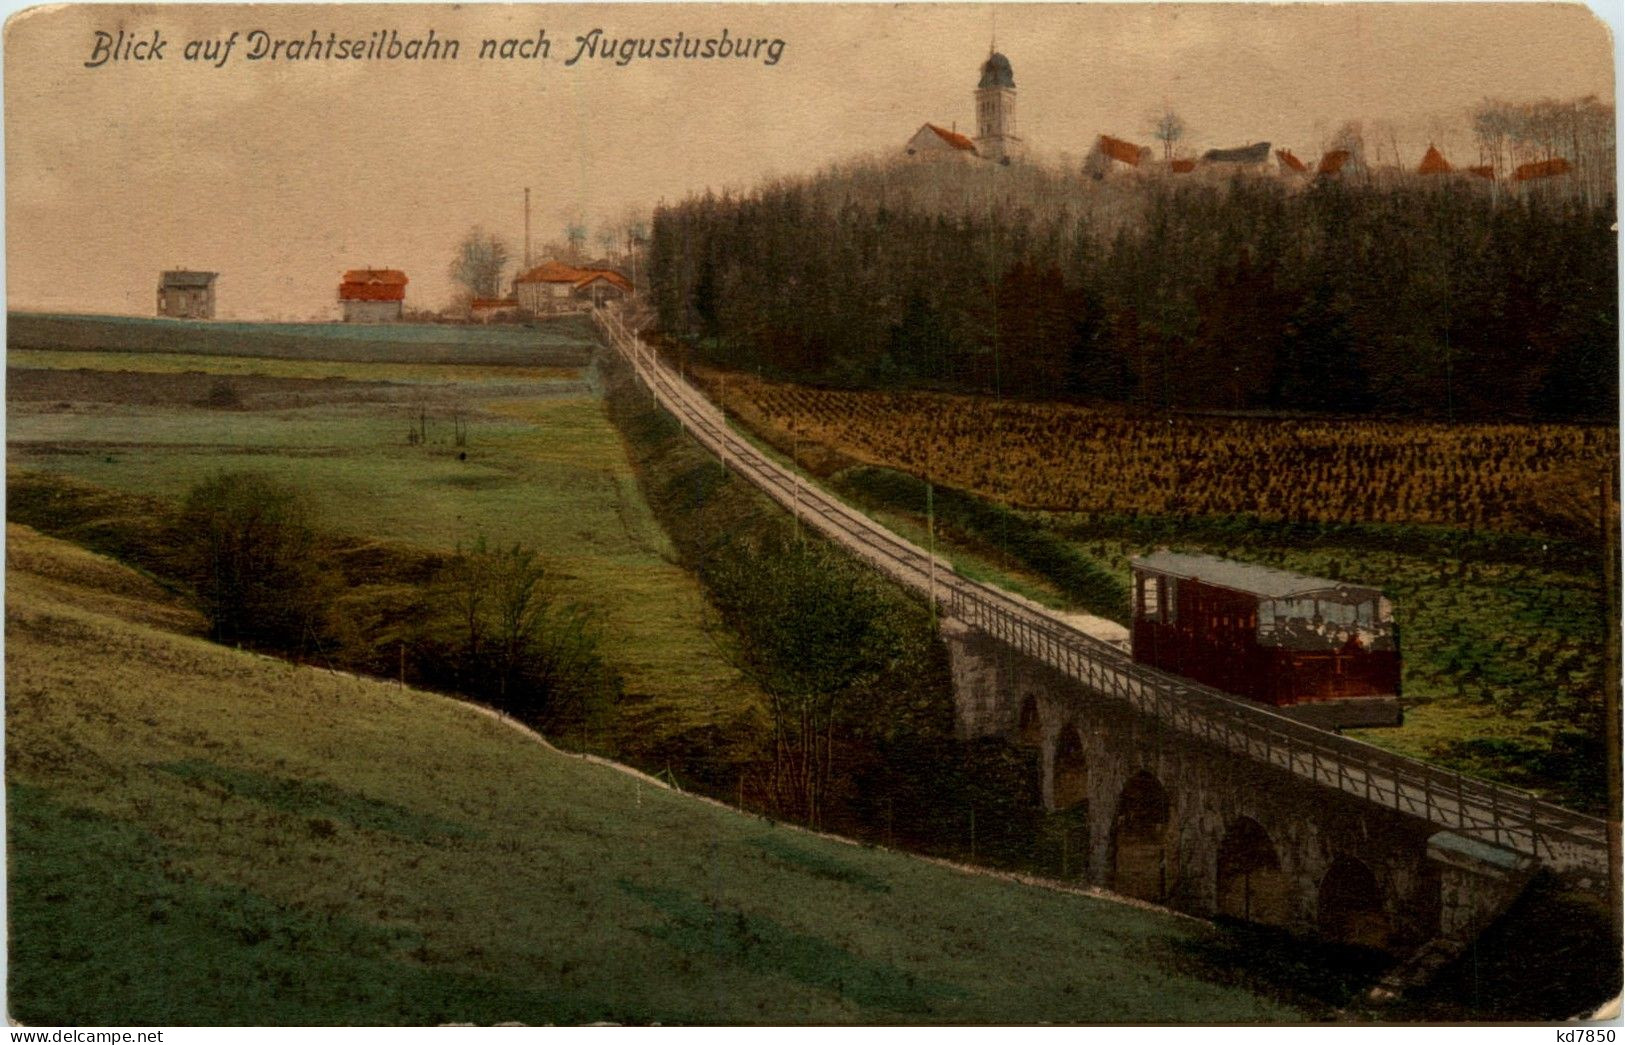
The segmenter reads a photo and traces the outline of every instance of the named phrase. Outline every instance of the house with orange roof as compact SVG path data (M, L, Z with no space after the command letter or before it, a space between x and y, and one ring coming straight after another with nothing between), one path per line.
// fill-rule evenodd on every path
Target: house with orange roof
M632 293L632 283L619 273L608 269L583 270L581 277L572 287L572 292L575 298L589 300L595 305L608 301L620 300Z
M970 138L952 129L945 129L928 121L921 126L908 141L905 147L906 155L922 160L973 158L979 155L975 145Z
M343 310L343 322L362 323L398 322L403 318L405 288L410 280L401 270L365 268L345 271L337 294Z
M1083 172L1097 181L1114 172L1142 171L1150 167L1151 149L1108 135L1103 134L1098 137L1085 162Z
M1322 177L1335 177L1340 175L1348 164L1352 154L1347 150L1330 150L1323 155L1316 169L1316 175Z
M1524 182L1549 178L1569 173L1571 166L1565 157L1555 157L1547 160L1523 164L1515 168L1512 177L1513 182Z
M1308 166L1289 149L1279 149L1275 151L1280 173L1304 175L1309 173Z
M1424 175L1450 174L1454 169L1431 142L1418 168L1418 173Z
M631 295L634 287L627 278L615 270L602 267L576 267L554 260L547 260L516 277L513 286L513 296L522 308L533 313L538 313L573 308L587 301L598 303Z
M577 269L556 260L547 260L514 278L513 295L524 309L533 313L540 313L570 306L574 285L583 276Z
M516 297L496 298L474 297L469 304L469 318L474 322L488 323L491 319L501 316L505 313L516 313L520 306Z

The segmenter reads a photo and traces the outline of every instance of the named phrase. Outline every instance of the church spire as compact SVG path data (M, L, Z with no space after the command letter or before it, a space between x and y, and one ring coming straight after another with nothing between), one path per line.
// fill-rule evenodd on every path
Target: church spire
M1010 61L996 50L996 34L990 44L989 56L980 68L981 75L975 92L978 131L976 141L979 154L996 162L1007 163L1021 152L1021 139L1017 136L1015 115L1016 87Z

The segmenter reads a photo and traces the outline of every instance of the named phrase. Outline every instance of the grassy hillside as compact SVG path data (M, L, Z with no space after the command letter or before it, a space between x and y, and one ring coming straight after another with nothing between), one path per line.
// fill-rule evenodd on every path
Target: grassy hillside
M88 553L13 526L8 531L6 661L12 1016L28 1023L94 1023L771 1022L1257 1021L1302 1019L1301 1013L1210 981L1193 960L1210 930L1196 922L1100 900L970 875L892 853L849 846L777 827L553 751L474 708L424 693L298 667L214 646L186 633L190 619L145 580Z

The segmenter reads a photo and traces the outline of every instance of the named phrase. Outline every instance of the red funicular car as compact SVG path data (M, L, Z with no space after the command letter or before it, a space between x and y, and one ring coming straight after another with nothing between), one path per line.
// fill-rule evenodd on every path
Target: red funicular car
M1398 639L1389 600L1375 588L1233 561L1209 555L1160 551L1133 559L1133 655L1137 661L1273 707L1281 714L1327 728L1400 725L1402 719Z

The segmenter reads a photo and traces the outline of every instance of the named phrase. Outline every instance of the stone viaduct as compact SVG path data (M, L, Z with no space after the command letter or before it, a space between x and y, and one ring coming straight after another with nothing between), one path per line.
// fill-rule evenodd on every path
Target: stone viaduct
M1073 813L1078 872L1094 885L1203 916L1226 916L1401 953L1438 940L1467 943L1517 896L1535 867L1532 859L1301 779L1277 767L1246 759L1178 731L1118 700L1091 691L1082 683L986 634L952 619L943 620L954 675L957 728L962 738L998 737L1039 751L1044 808Z

